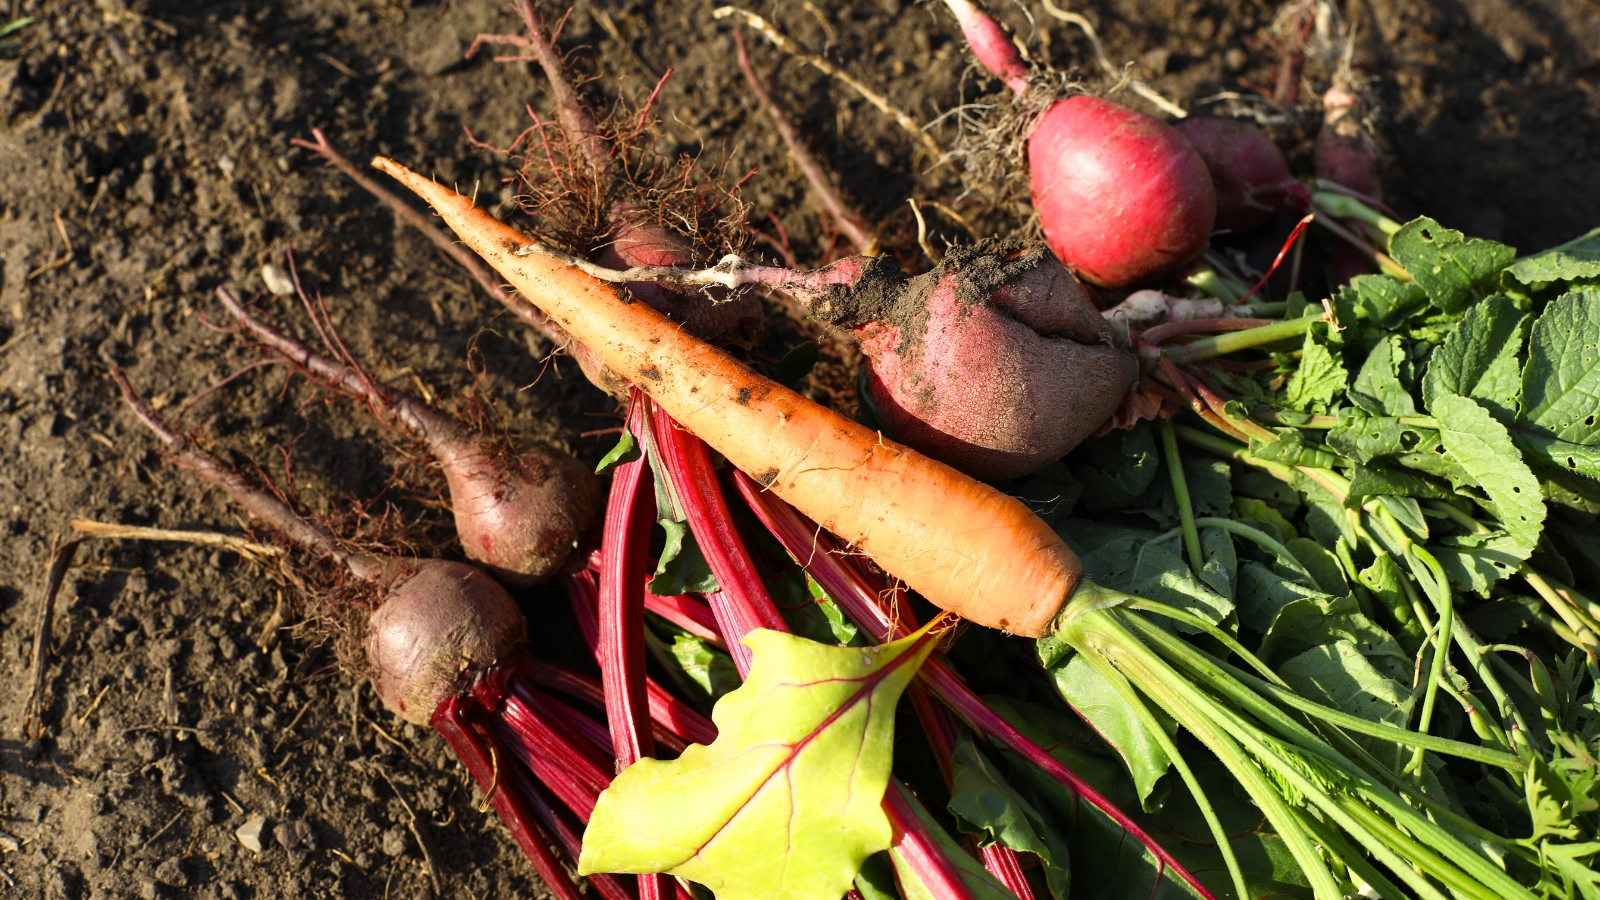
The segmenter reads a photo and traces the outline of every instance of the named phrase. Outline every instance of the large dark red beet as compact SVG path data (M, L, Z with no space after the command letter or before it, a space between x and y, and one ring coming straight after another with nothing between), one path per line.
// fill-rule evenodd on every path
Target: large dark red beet
M1281 150L1260 128L1246 121L1211 117L1191 117L1181 121L1174 126L1189 142L1202 159L1210 173L1216 195L1215 229L1239 232L1252 230L1265 224L1278 211L1302 214L1310 207L1311 192L1293 177Z
M811 304L813 312L855 332L868 359L865 369L867 396L891 438L982 480L1000 480L1031 473L1064 455L1093 432L1111 415L1137 375L1137 365L1071 273L1044 250L956 247L935 271L902 282L896 274L870 273L849 290Z
M1054 103L1035 123L1028 146L1033 201L1051 250L1079 276L1102 287L1122 287L1146 281L1180 267L1202 252L1215 221L1216 197L1207 166L1179 132L1153 117L1097 97L1080 94Z

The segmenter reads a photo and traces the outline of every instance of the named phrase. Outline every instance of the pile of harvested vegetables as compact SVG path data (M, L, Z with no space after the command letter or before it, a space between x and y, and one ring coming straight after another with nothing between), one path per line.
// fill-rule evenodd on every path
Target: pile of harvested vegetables
M522 321L549 337L618 401L625 426L597 476L557 449L520 441L491 417L466 420L374 379L334 330L323 299L298 288L314 342L219 290L237 334L328 392L355 400L436 461L448 491L460 552L375 552L302 515L258 473L241 473L160 417L118 371L123 398L170 456L300 552L364 674L394 714L442 734L555 896L777 898L1157 897L1599 898L1600 464L1600 231L1531 255L1418 218L1402 225L1382 203L1357 83L1336 78L1325 93L1314 178L1295 178L1273 140L1246 120L1186 118L1175 126L1032 70L1011 36L969 0L947 0L980 64L1016 96L1005 116L1039 230L947 246L915 275L841 204L801 144L794 152L858 253L809 272L750 260L733 185L638 149L654 109L608 118L587 105L535 4L522 2L525 33L488 39L524 50L553 86L554 122L535 117L518 177L527 231L389 158L372 164L427 204L448 233L340 154L322 133L304 143L426 233ZM860 345L860 408L854 420L795 391L817 353L807 344L778 361L748 350L763 317L759 291ZM565 590L599 677L538 658L513 591L553 580ZM1214 237L1268 229L1282 248L1262 272L1213 248ZM781 41L759 16L729 9L718 13ZM755 77L740 43L746 76L781 125L793 131ZM1309 245L1325 272L1301 279Z

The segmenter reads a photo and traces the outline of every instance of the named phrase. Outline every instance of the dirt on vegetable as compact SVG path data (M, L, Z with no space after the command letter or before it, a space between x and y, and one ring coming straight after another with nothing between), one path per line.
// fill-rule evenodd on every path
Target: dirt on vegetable
M269 4L183 0L21 0L9 6L35 21L1 40L0 124L0 674L0 897L406 897L544 896L531 868L439 736L388 714L307 621L294 583L230 551L168 542L91 540L56 600L38 736L23 733L32 649L52 548L75 518L256 537L220 496L169 465L122 407L106 371L120 364L157 409L244 471L266 473L301 510L350 534L393 535L393 522L451 550L442 476L396 434L278 366L257 366L210 393L260 352L209 326L229 319L212 291L226 284L273 322L304 321L281 265L292 244L307 291L322 293L330 321L377 378L445 406L483 396L521 437L558 446L592 465L614 444L619 410L543 338L505 312L466 275L357 187L289 143L319 127L353 160L385 153L462 190L501 216L517 216L516 160L468 141L506 148L552 106L543 79L527 64L463 58L475 34L516 32L519 18L500 0L290 0ZM1403 220L1424 212L1448 226L1534 251L1600 225L1600 17L1586 0L1351 0L1358 70L1374 79L1385 195ZM701 157L743 184L754 253L817 267L844 252L737 69L729 27L705 1L581 0L559 39L590 80L581 87L601 109L639 110L669 67L650 149L656 158ZM955 162L933 164L905 132L851 92L747 33L758 70L899 263L925 272L908 196L950 209L930 214L932 247L1028 226L1016 196L997 207ZM1262 0L1094 0L1071 6L1097 24L1108 58L1189 110L1251 109L1277 79L1273 4ZM750 7L929 123L966 103L1010 103L1002 85L974 71L955 22L939 3L820 2ZM995 9L1053 65L1095 88L1108 87L1084 35L1030 1ZM550 587L515 591L541 656L594 672L564 595ZM848 344L822 339L822 359L801 388L812 399L853 412L858 354ZM816 328L768 300L765 340L750 353L778 360ZM1310 172L1317 118L1271 125L1295 172ZM948 116L928 133L954 149L961 116ZM1159 115L1146 100L1123 89L1116 100Z

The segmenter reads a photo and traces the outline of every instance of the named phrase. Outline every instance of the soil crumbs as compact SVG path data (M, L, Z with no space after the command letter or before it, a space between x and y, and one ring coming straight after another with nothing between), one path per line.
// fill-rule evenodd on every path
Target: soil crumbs
M288 143L319 126L354 160L383 152L508 209L507 158L468 142L507 147L550 99L527 65L462 59L473 35L518 27L501 0L287 0L271 4L187 0L22 0L11 7L34 19L0 57L0 674L0 897L412 897L433 891L416 834L438 840L443 897L541 896L546 893L440 738L399 722L350 679L304 621L295 594L234 554L174 544L106 541L85 545L58 598L39 738L22 735L29 661L51 549L72 518L248 533L222 497L165 463L118 402L105 370L121 364L154 404L236 461L269 471L310 515L361 530L377 496L408 497L415 521L437 524L432 470L412 463L358 407L314 393L279 367L256 368L214 394L203 391L259 356L206 324L223 320L211 292L221 284L260 298L263 315L306 333L298 302L270 294L260 272L292 245L307 287L322 292L343 339L380 377L438 397L486 396L515 428L594 461L609 448L613 405L543 343L356 187ZM1348 0L1360 68L1377 79L1390 200L1405 217L1426 211L1446 224L1533 251L1600 225L1600 15L1589 0ZM703 0L580 0L560 40L596 78L585 88L603 103L639 104L669 66L659 150L716 156L734 176L756 169L745 191L753 222L804 265L827 260L835 239L740 78L727 31ZM1108 55L1187 107L1273 83L1272 4L1258 0L1095 0L1072 5L1098 24ZM927 121L995 87L971 71L952 20L936 2L820 2L753 7ZM955 202L964 187L954 166L928 168L899 130L843 88L792 61L775 73L779 96L890 246L915 247L907 196ZM1088 43L1032 1L996 6L1055 66L1095 77ZM519 597L538 620L539 652L582 666L581 644L558 591L536 589ZM830 341L807 390L823 403L853 406L850 348ZM772 305L771 353L806 335ZM758 64L772 74L773 50L753 39ZM934 133L953 142L953 118Z

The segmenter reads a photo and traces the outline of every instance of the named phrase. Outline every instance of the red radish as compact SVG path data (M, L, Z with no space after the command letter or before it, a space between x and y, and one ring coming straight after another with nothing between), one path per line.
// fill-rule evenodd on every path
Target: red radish
M225 287L217 290L220 299L248 333L319 383L365 400L377 415L425 445L444 471L458 535L466 556L490 569L501 581L514 586L529 586L549 579L564 562L597 515L600 491L595 476L573 457L545 444L497 440L472 432L456 420L399 391L378 384L357 365L335 336L327 341L330 351L344 358L342 362L319 355L300 342L254 319ZM319 320L317 329L327 338L333 332Z
M1366 103L1360 95L1341 81L1337 81L1323 96L1324 119L1315 144L1315 170L1318 177L1345 186L1377 202L1382 200L1382 185L1378 176L1379 150L1365 121ZM1343 240L1334 242L1330 250L1330 265L1335 283L1345 285L1355 276L1370 273L1373 267L1367 256Z
M1015 93L1023 94L1027 87L1027 66L1016 46L1002 28L969 0L946 0L947 5L955 15L969 45L978 61Z
M1281 150L1258 126L1241 120L1210 117L1192 117L1180 121L1174 126L1189 142L1205 163L1210 173L1217 200L1215 229L1239 232L1248 231L1263 225L1278 211L1303 215L1310 205L1310 190L1293 178Z
M1203 250L1215 221L1217 199L1206 164L1178 131L1155 118L1101 98L1081 94L1054 103L1036 120L1027 143L1033 202L1051 250L1077 274L1097 286L1122 287L1150 280L1188 263Z
M1028 138L1028 161L1033 202L1049 246L1080 278L1099 286L1117 288L1148 281L1184 265L1202 252L1217 217L1217 197L1205 163L1179 132L1159 120L1103 98L1080 94L1052 102L1033 122ZM958 19L977 60L1022 98L1028 87L1024 62L1002 27L969 0L945 0Z
M1324 119L1315 143L1315 169L1318 177L1332 181L1377 200L1382 200L1382 186L1377 173L1379 159L1378 148L1365 121L1366 103L1355 91L1343 85L1335 84L1323 97Z

